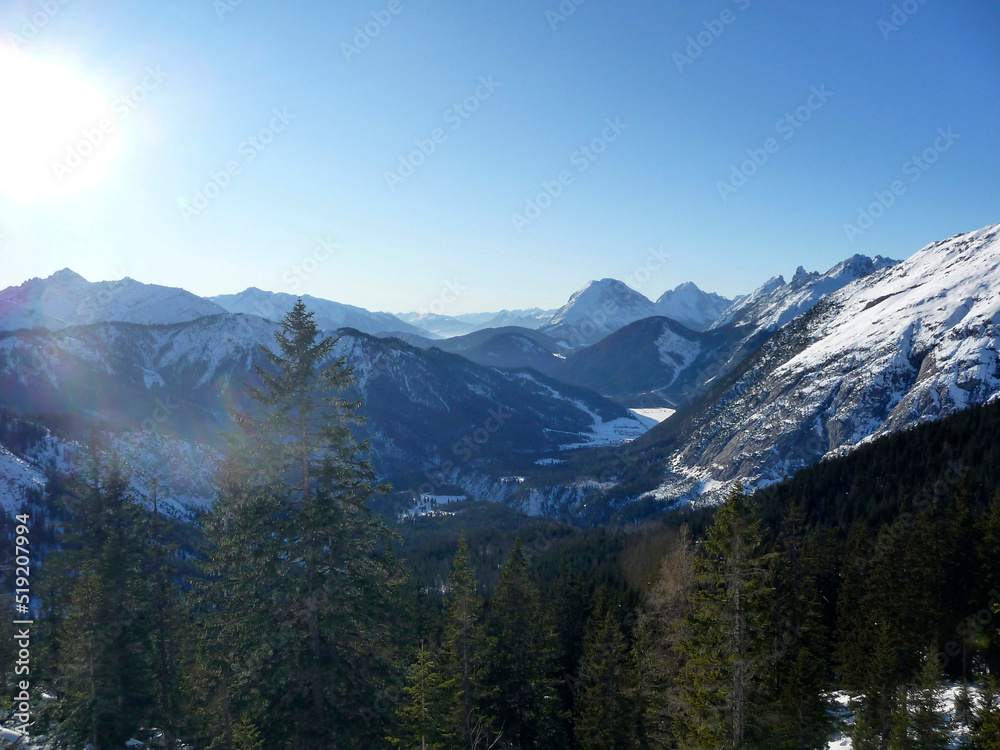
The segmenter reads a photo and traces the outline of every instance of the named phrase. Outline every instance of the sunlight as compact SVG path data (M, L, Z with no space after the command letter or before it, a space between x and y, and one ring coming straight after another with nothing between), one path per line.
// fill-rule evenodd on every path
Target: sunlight
M50 62L36 60L6 45L0 45L0 151L0 190L18 202L61 199L97 185L107 177L120 148L120 127L107 98L68 67Z

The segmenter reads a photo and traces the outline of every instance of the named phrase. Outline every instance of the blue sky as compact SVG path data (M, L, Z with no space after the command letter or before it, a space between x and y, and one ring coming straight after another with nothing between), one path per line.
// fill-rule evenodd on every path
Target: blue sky
M749 291L777 272L789 278L799 264L820 271L855 253L906 257L931 241L1000 221L1000 4L992 0L769 4L752 0L701 2L494 2L395 0L278 3L261 0L145 0L141 3L31 0L3 4L0 41L35 62L57 62L118 106L136 90L142 101L126 99L127 115L113 123L118 141L91 185L65 196L25 199L16 173L0 193L0 288L68 266L93 280L126 276L210 295L252 287L312 294L374 309L461 312L559 304L591 278L621 277L652 298L686 280L729 296ZM888 206L869 222L858 215L880 196ZM23 101L0 101L16 122Z

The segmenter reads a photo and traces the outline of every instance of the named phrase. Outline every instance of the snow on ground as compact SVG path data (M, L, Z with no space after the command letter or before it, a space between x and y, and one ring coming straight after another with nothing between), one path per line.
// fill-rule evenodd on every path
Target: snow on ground
M653 423L660 423L673 415L677 410L664 407L662 408L629 408L629 411L641 419L646 420L653 420Z
M21 508L31 490L43 491L45 484L45 477L41 471L15 455L0 445L0 508L8 514L13 514Z
M827 750L853 750L853 744L849 736L854 722L854 717L850 707L850 696L842 692L838 692L831 696L835 705L833 712L837 717L841 725L840 731L837 736L828 743ZM939 706L946 714L949 719L954 722L956 703L962 691L961 686L954 685L948 687L941 691L939 698ZM953 727L949 748L959 748L967 735L968 728L963 725ZM969 694L974 704L978 701L979 693L977 687L969 686Z
M419 499L415 502L414 506L400 514L400 519L407 518L414 518L419 516L440 515L453 515L453 513L437 510L442 506L466 500L468 499L466 495L442 495L421 493Z

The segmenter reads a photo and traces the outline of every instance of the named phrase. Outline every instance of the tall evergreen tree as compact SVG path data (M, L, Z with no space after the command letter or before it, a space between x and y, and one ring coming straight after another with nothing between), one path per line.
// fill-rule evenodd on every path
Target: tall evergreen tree
M1000 750L1000 681L990 674L987 678L979 699L979 707L976 714L971 734L973 750Z
M641 677L634 686L634 701L640 713L640 742L655 750L672 750L677 747L680 728L679 719L684 708L681 677L687 657L679 646L689 639L687 616L695 583L694 545L688 527L684 526L664 556L658 577L643 603L638 619L634 648L634 660L637 672Z
M845 688L858 697L854 710L866 719L862 725L871 727L881 748L886 747L899 706L900 689L910 685L921 672L920 655L927 643L935 641L941 626L942 591L947 585L937 564L943 557L933 509L922 511L911 519L904 515L880 530L875 546L857 543L865 535L857 533L845 564L847 571L841 593L838 622L837 655Z
M151 619L154 603L147 575L149 559L149 516L129 487L130 478L118 456L104 457L96 440L90 441L87 477L73 483L72 494L65 500L70 512L59 551L46 562L43 589L53 596L44 606L56 627L50 634L55 641L54 686L66 699L59 704L64 728L73 737L84 739L99 749L117 747L156 715L152 675L153 647Z
M483 727L482 718L476 710L479 677L477 670L482 654L483 637L482 632L482 601L477 591L478 582L469 561L467 541L463 535L460 539L450 576L450 590L444 636L443 657L446 678L451 686L452 702L450 721L465 747L470 747L475 729Z
M636 747L639 739L639 719L632 696L637 678L632 663L628 644L619 624L610 607L596 608L588 623L577 685L576 718L573 731L577 742L583 750L630 750Z
M219 482L222 490L207 530L212 549L211 572L216 578L214 612L233 623L222 634L246 663L227 678L248 681L260 698L266 739L277 746L332 749L346 742L376 742L385 730L370 718L380 707L377 697L391 675L391 628L395 593L401 581L401 569L382 540L390 537L383 521L369 512L365 502L383 487L376 484L366 443L356 443L350 430L359 404L342 397L353 377L344 357L334 357L335 339L321 337L312 315L299 299L283 320L274 351L261 347L268 365L255 368L262 385L247 389L257 408L255 413L233 415L242 430L233 445ZM224 691L235 696L232 683Z
M449 720L450 704L448 694L452 685L443 680L433 654L421 642L416 659L409 672L402 705L399 711L400 725L391 743L402 750L445 750L455 745L457 737Z
M770 639L769 610L771 563L763 551L759 516L753 500L745 495L741 486L736 486L719 509L702 545L702 554L697 557L698 589L694 596L689 637L683 645L687 659L682 677L685 708L683 746L708 750L743 750L753 743L756 732L754 707L759 705L769 671Z
M798 505L792 505L783 520L775 554L775 593L771 618L774 630L773 702L766 714L767 732L772 737L770 745L776 749L803 750L807 748L825 748L832 725L826 696L826 658L828 654L828 639L820 605L818 575L828 563L816 536L805 529L804 517Z
M517 539L502 570L498 584L489 604L489 612L485 622L485 639L483 659L481 704L494 729L502 734L503 745L514 750L540 750L561 747L565 740L564 711L560 701L556 663L556 635L542 607L538 591L530 576L521 541Z
M919 677L913 685L901 688L888 744L889 750L946 750L950 745L949 721L944 709L942 698L942 674L934 651L929 651L925 656Z

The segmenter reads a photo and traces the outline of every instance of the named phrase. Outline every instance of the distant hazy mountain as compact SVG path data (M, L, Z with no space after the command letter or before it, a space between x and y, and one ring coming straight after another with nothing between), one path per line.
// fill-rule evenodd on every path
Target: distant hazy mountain
M485 328L499 328L511 326L533 329L538 329L552 318L556 310L544 310L540 308L531 308L520 310L502 310L481 326Z
M36 278L0 291L0 330L13 330L38 327L54 330L76 325L113 321L146 324L167 324L189 321L204 316L226 312L222 307L182 289L142 283L129 278L113 281L90 282L67 267L44 279Z
M344 327L354 328L365 333L376 334L392 331L426 336L426 331L411 325L389 313L369 311L363 308L305 295L301 295L309 310L313 312L318 326L323 330L334 330ZM270 292L251 287L237 294L220 295L209 298L228 312L250 314L277 321L293 308L298 295Z
M619 280L607 278L597 281L592 281L572 295L567 303L556 312L551 319L539 329L562 341L571 348L577 348L595 343L609 334L631 323L656 314L655 306L651 301Z
M465 335L479 330L512 326L533 329L537 329L551 318L555 311L538 308L519 310L505 310L495 313L469 313L452 316L429 313L405 313L397 314L398 318L435 335L445 338Z
M686 282L664 293L655 303L655 313L681 323L688 328L697 331L703 330L719 317L724 311L732 305L733 301L717 294L704 292L692 282Z
M435 337L445 338L463 335L478 330L479 326L473 323L464 321L457 317L430 313L419 314L415 313L403 313L396 316L420 331L424 335L430 334ZM486 317L482 314L476 317Z

